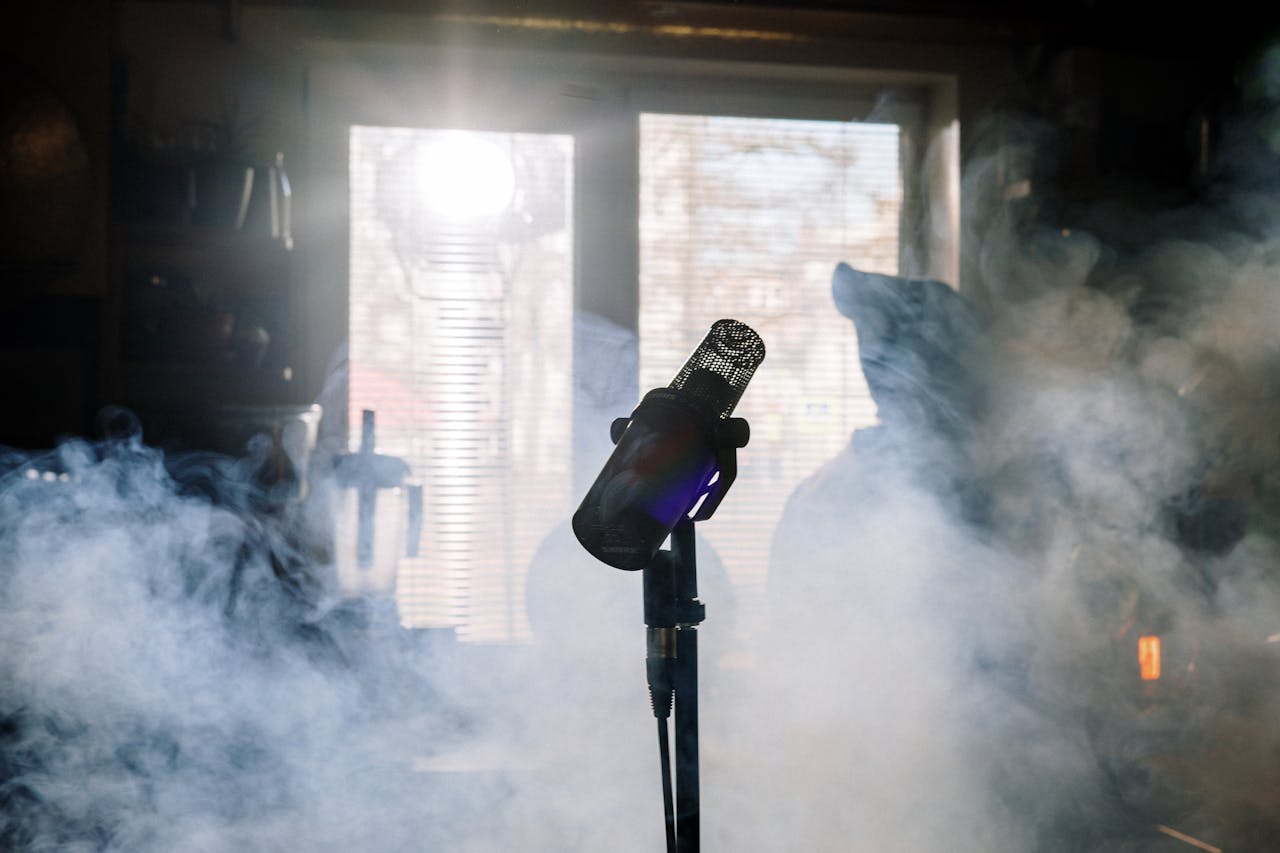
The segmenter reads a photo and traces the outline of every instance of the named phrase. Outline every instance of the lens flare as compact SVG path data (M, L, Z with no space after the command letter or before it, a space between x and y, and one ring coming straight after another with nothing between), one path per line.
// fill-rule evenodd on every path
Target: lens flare
M509 153L485 134L463 131L443 131L419 149L416 162L416 178L425 209L435 217L453 222L468 222L493 216L505 210L512 202L515 191L515 174Z

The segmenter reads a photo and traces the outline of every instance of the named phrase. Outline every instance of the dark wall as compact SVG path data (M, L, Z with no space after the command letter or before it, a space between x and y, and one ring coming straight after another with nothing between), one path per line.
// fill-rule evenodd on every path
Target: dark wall
M57 0L41 4L22 4L6 11L6 25L0 35L0 145L0 401L0 443L21 446L46 446L58 436L88 431L100 398L103 313L106 285L109 117L110 6L91 0Z

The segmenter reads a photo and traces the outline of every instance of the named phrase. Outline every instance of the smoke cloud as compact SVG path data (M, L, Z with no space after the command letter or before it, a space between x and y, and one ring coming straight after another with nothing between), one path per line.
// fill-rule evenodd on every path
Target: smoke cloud
M1166 849L1178 831L1230 851L1276 848L1280 702L1273 683L1280 647L1280 451L1276 430L1280 247L1255 215L1244 230L1220 208L1173 218L1138 250L1119 250L1088 230L1031 229L1003 215L982 217L984 304L974 306L974 337L921 360L917 347L881 352L917 405L966 412L965 421L882 418L796 492L775 540L766 620L726 630L714 606L733 593L712 559L704 565L707 621L702 701L704 846L720 850L1070 851ZM128 435L98 444L70 442L43 456L7 454L0 492L0 841L8 850L139 851L659 850L663 844L657 762L645 693L639 579L592 563L562 530L547 537L530 617L539 642L520 649L467 648L400 629L386 602L338 600L329 566L312 558L294 530L312 530L306 504L266 513L250 474L228 458L168 456ZM578 416L598 444L619 397L591 375L601 412ZM1161 678L1143 681L1137 652L1143 635L1162 639ZM590 329L591 347L627 354L632 344L603 327Z
M879 396L883 426L856 433L848 449L795 493L777 538L770 585L776 623L761 675L795 713L770 712L771 753L759 756L770 781L793 769L793 809L778 808L780 831L768 849L1165 850L1179 832L1221 849L1271 849L1277 845L1276 727L1277 591L1275 526L1277 257L1274 237L1256 217L1245 230L1222 208L1179 212L1151 225L1145 244L1117 247L1086 231L1040 226L1005 211L977 217L985 291L981 342L970 348L957 337L945 352L907 332L895 335L901 353L872 353L909 374ZM956 362L976 381L961 393L982 405L965 430L917 429L929 410L951 411ZM1142 636L1161 640L1162 673L1144 681L1138 656ZM936 336L946 325L926 307L919 323ZM916 409L904 425L896 416L905 387ZM882 321L855 316L860 334Z

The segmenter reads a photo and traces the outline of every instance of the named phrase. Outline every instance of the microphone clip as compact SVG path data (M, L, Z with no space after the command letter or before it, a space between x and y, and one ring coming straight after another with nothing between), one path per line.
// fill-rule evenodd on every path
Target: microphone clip
M747 445L750 438L750 428L746 419L737 416L724 419L717 419L711 433L716 462L715 470L691 505L699 507L691 519L696 522L710 519L736 479L737 471L736 450ZM631 422L631 417L618 417L610 423L610 440L616 445Z

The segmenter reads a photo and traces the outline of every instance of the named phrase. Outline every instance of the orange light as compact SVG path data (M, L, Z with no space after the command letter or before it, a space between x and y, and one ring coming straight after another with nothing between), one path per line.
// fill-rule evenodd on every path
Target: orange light
M1159 636L1141 636L1138 641L1138 658L1142 680L1151 681L1160 679L1161 657L1160 640Z

